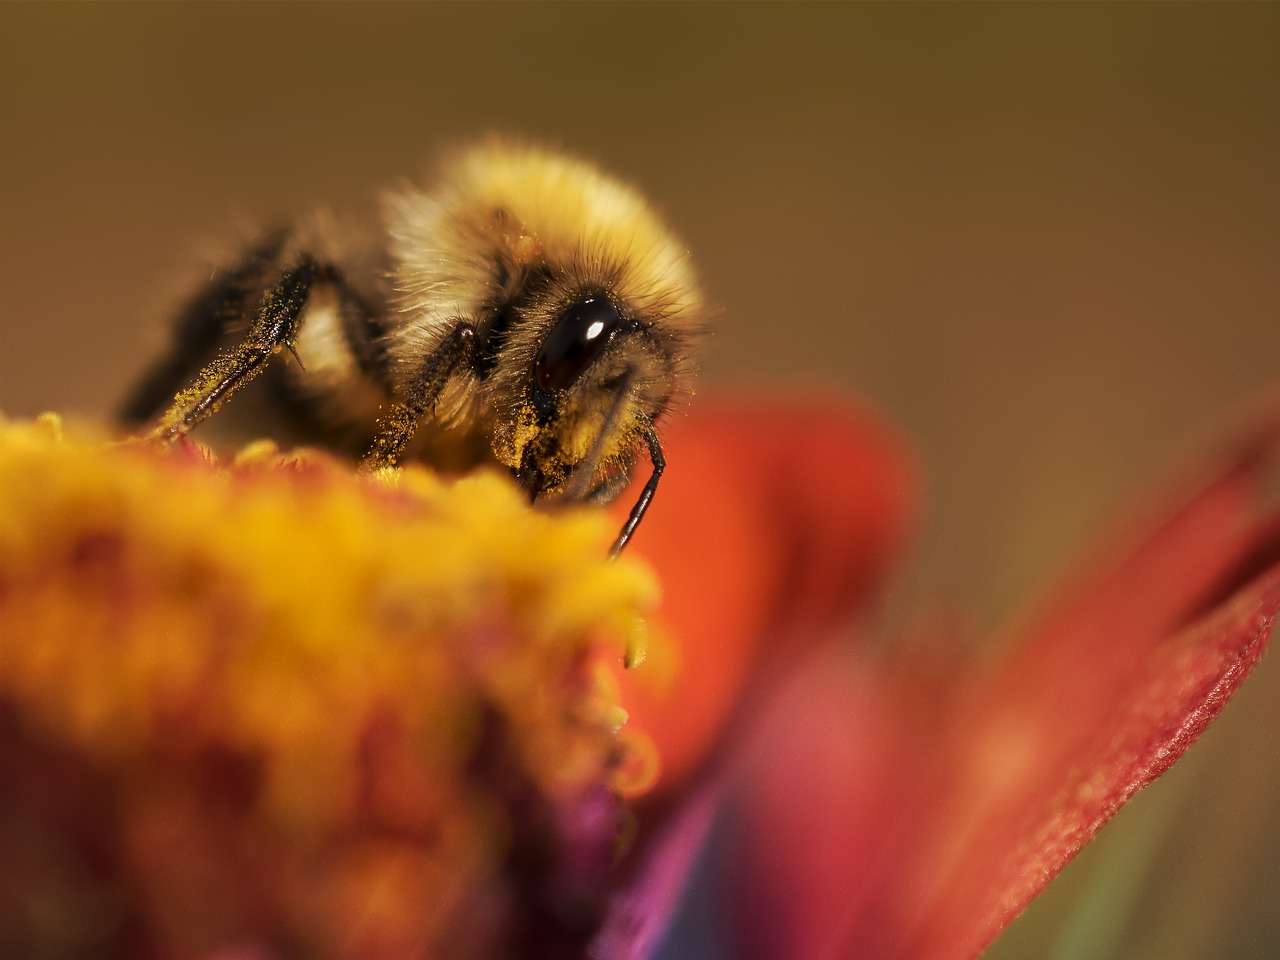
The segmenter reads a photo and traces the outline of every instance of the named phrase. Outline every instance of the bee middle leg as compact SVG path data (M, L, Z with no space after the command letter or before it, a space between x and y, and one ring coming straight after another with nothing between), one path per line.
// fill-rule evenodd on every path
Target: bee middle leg
M378 420L375 437L370 448L361 461L361 469L374 470L394 466L400 459L422 420L433 408L453 373L461 367L473 367L476 361L476 339L474 327L466 323L459 323L442 345L427 357L403 399L392 406L391 410Z

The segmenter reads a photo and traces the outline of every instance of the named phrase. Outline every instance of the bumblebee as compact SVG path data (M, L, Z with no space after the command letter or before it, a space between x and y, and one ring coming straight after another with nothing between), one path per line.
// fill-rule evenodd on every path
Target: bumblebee
M704 326L705 308L687 253L637 192L588 163L539 147L493 140L453 157L432 190L404 189L386 195L383 212L384 240L372 256L341 258L320 229L298 228L273 231L201 288L180 313L169 348L137 386L121 412L130 424L159 420L150 436L167 443L187 434L265 370L291 413L340 437L365 437L362 467L375 470L423 453L423 433L443 432L470 439L511 472L532 500L611 501L626 487L644 451L652 464L650 475L611 549L614 556L628 543L649 506L666 464L657 430L661 417L689 390L693 352Z

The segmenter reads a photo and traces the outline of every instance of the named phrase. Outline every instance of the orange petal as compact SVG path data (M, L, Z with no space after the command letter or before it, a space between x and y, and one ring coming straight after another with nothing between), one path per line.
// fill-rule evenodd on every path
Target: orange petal
M872 417L834 401L759 398L710 401L700 396L694 414L674 424L664 439L669 468L632 549L654 565L663 583L664 599L659 618L669 627L677 664L665 683L652 677L663 668L656 662L622 676L624 702L637 724L652 735L662 756L666 789L684 780L709 753L744 699L753 699L819 638L851 622L888 569L903 543L915 500L914 477L901 441ZM625 495L618 503L623 512L630 504Z

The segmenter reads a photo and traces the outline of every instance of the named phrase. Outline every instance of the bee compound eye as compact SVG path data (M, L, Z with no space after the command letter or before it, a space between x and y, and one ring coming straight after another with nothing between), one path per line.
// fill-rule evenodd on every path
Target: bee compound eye
M614 334L624 323L615 305L605 295L592 295L576 302L562 313L546 338L538 355L535 370L536 384L543 392L550 393L566 389L599 357Z

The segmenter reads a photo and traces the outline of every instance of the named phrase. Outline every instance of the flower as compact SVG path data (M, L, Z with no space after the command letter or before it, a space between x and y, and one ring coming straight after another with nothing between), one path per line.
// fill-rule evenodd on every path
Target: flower
M219 467L189 446L175 455L57 440L53 423L7 426L0 437L0 772L2 870L0 944L93 944L118 956L581 956L636 960L700 951L706 957L975 957L1124 802L1178 758L1259 660L1280 603L1280 525L1257 496L1276 443L1275 420L1230 445L1223 464L1133 546L1109 547L998 660L868 642L876 597L902 551L916 499L910 467L894 432L836 402L702 400L665 438L672 467L629 557L604 561L609 525L597 511L536 514L500 478L483 475L447 485L422 471L362 479L320 454L286 458L258 447ZM665 596L655 616L653 569Z

